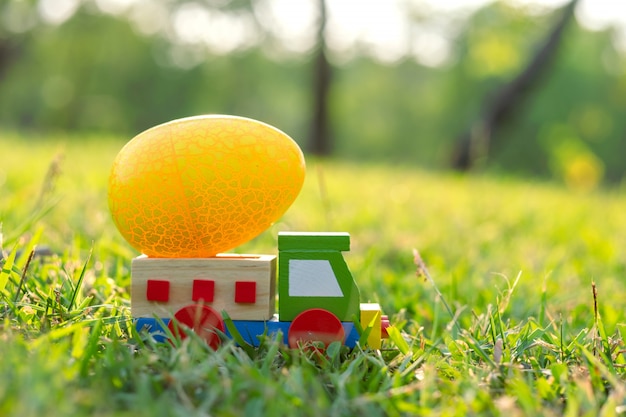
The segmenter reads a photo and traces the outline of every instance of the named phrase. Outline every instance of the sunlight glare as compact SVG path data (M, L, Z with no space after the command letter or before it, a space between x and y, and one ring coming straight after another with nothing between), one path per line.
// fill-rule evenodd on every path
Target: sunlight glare
M173 29L176 40L183 44L196 45L205 45L210 51L220 54L225 54L240 48L249 46L255 41L256 35L252 18L244 13L228 12L222 12L216 9L209 9L200 3L193 2L183 4L175 10L173 17Z
M215 11L210 14L211 22L210 29L203 35L203 40L211 51L218 54L226 54L239 49L248 47L253 45L258 38L252 17L244 13L227 13Z
M329 15L327 30L327 41L330 48L340 54L345 53L356 47L361 47L368 51L377 58L386 62L393 62L403 57L409 47L409 27L408 22L397 0L392 2L381 0L336 0L328 3Z
M119 15L123 13L131 7L136 0L95 0L96 5L100 11L113 15Z
M163 4L159 2L155 2L151 0L140 0L134 4L129 13L129 17L139 33L149 36L157 33L167 28L169 16L167 10Z
M210 11L200 4L195 2L189 3L184 3L176 9L173 15L173 27L176 37L183 43L193 44L201 42L207 29L211 23Z
M60 25L72 16L76 11L79 5L79 0L40 0L37 6L39 14L44 22L55 25Z
M297 1L287 0L262 0L254 3L254 12L258 20L265 30L271 34L280 41L280 47L289 52L300 53L305 53L314 48L316 40L316 30L318 22L318 11L316 7L316 0L301 0Z
M617 48L626 53L626 2L622 1L608 0L594 0L592 1L585 1L581 2L577 10L577 17L584 26L592 30L602 30L612 25L616 30L614 42Z
M433 67L440 67L450 62L452 55L452 46L450 40L432 31L415 34L413 39L412 52L418 62L424 66Z

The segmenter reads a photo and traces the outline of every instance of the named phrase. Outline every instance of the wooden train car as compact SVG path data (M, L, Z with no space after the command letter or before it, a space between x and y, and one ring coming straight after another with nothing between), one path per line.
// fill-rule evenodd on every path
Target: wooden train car
M319 233L283 232L278 234L278 257L271 255L238 255L224 254L209 258L150 258L142 255L132 261L131 313L139 330L147 329L157 337L165 337L166 333L159 323L165 323L173 334L183 337L190 329L202 337L215 349L221 342L221 335L232 336L224 321L226 316L231 319L237 331L247 343L257 346L262 335L282 334L284 342L292 347L311 342L321 342L326 345L338 341L352 347L362 339L358 329L368 329L366 345L374 349L380 348L389 323L377 303L361 303L359 290L341 254L350 249L350 237L348 233Z

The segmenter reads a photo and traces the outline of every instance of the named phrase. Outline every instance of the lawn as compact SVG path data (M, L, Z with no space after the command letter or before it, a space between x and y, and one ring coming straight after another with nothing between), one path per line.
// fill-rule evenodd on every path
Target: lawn
M325 356L288 349L270 338L254 351L228 343L214 353L192 338L176 345L158 344L132 330L129 313L130 260L137 255L120 236L108 216L106 192L110 163L125 141L116 138L78 137L25 138L4 133L0 170L0 218L5 258L0 264L0 297L2 320L0 351L0 416L232 416L477 415L622 415L626 413L626 349L622 335L626 322L626 190L617 188L585 193L572 191L558 184L476 174L467 176L424 171L414 167L348 162L309 160L306 184L299 198L281 220L257 238L235 250L247 253L275 253L278 230L349 231L353 249L345 256L365 299L379 302L402 337L377 351L331 346ZM52 255L28 259L34 245Z

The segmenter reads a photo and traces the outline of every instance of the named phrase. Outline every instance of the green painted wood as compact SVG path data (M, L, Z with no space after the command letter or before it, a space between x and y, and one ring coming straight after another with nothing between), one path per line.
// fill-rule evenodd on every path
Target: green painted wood
M356 317L358 321L360 298L359 290L339 250L307 250L303 251L289 250L281 250L279 255L278 287L279 293L279 315L281 321L292 321L300 312L313 308L321 308L330 311L342 321L353 321ZM339 297L307 296L291 296L289 291L290 260L321 260L328 261L343 295Z
M328 250L333 251L350 251L350 237L349 233L341 232L279 232L278 237L278 247L279 251L288 251L292 250L303 251L324 251Z

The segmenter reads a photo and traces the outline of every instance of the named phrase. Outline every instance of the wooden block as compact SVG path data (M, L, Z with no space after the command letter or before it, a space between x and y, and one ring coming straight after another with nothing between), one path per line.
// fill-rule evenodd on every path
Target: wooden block
M276 255L237 255L225 254L210 258L149 258L143 255L132 260L131 313L134 318L159 316L157 317L168 318L187 305L195 304L194 298L202 298L202 302L219 312L226 311L233 320L268 320L274 315L276 296ZM159 291L159 299L168 301L156 302L147 300L149 279L156 282L164 281L169 282L169 293L167 297ZM236 282L244 282L244 293L239 294L245 302L236 302ZM212 286L213 300L204 300L200 293L209 294Z
M361 303L360 308L361 312L360 317L362 329L366 329L368 326L372 325L367 341L368 346L373 349L381 349L382 327L381 323L382 321L382 311L380 305L376 303Z
M147 282L146 298L148 301L163 302L169 302L170 282L166 280L156 280L148 279Z
M272 338L279 332L283 335L282 342L288 344L288 333L291 322L287 322L279 321L276 315L268 321L248 320L239 320L233 321L236 330L243 339L251 345L258 346L260 341L259 337L264 335ZM167 341L165 327L166 329L170 321L168 318L163 319L164 328L157 319L144 317L135 319L135 326L138 331L148 330L158 343ZM345 345L351 348L355 347L360 338L355 326L353 322L342 322L343 327L346 334ZM226 335L230 338L233 338L228 328L226 328Z
M323 308L333 313L342 321L351 321L358 317L360 297L358 288L346 264L340 251L280 251L278 284L279 288L279 310L280 320L289 321L294 319L299 313L312 308Z
M251 304L256 303L256 282L252 281L235 281L235 292L234 299L235 303L246 303Z
M207 303L211 303L214 301L215 287L215 280L199 279L194 279L192 286L192 301L198 302L201 301Z
M350 234L343 232L279 232L278 239L278 247L279 251L287 251L291 250L302 251L350 251Z

